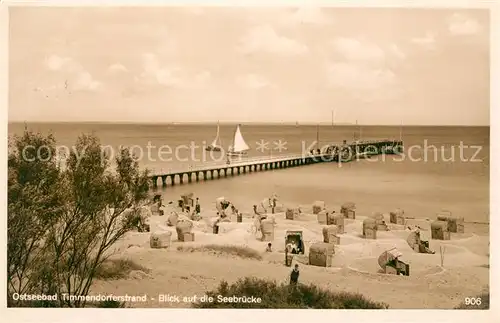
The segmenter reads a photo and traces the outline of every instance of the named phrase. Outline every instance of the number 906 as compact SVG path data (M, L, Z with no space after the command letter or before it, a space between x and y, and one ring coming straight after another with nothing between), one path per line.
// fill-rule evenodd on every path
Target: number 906
M465 300L465 305L469 305L476 306L481 305L481 298L474 298L466 297Z

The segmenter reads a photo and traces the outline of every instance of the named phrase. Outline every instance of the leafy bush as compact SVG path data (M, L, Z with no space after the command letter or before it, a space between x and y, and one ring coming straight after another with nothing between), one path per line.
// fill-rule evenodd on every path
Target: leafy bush
M384 309L389 308L387 304L372 301L359 294L340 292L333 292L322 289L314 285L309 285L299 284L295 286L284 284L278 284L274 281L247 277L239 280L230 286L226 281L222 281L216 290L208 292L207 295L213 298L213 302L197 303L192 306L198 308L259 308L282 309L304 309L308 308L317 309ZM261 298L261 303L250 303L236 302L220 303L216 300L219 295L223 297L242 296Z
M94 278L104 280L110 280L121 279L126 278L131 271L135 270L142 271L148 273L150 272L150 269L142 266L129 259L114 259L112 260L108 260L104 262L98 267L96 269L94 276Z
M103 152L98 138L92 135L81 135L71 150L65 166L61 166L56 152L55 139L52 135L46 136L26 130L23 135L14 137L9 143L8 170L8 192L7 293L59 295L57 307L85 307L85 301L63 299L62 295L87 296L96 271L111 254L113 244L133 228L138 210L147 198L149 180L147 171L142 172L128 149L122 147L115 159L115 171L111 172L109 158ZM14 300L8 296L8 306L34 306L34 303Z
M257 251L248 247L235 246L231 245L222 245L208 244L210 245L198 246L178 246L177 250L185 252L194 252L196 251L201 252L205 251L218 253L220 254L233 255L242 258L261 260L262 258L261 254Z

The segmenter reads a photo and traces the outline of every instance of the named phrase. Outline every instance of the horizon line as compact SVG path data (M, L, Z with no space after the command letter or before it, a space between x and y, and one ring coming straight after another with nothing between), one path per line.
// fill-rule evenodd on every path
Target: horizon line
M376 126L383 127L452 127L490 127L490 124L413 124L409 123L393 124L368 124L344 122L340 122L332 124L331 122L300 122L296 121L282 122L269 122L255 121L247 122L225 121L180 121L160 122L140 121L136 122L130 121L25 121L27 120L19 121L15 120L13 121L8 121L7 124L89 124L101 124L132 125L202 125L215 125L218 123L222 125L260 125L264 126L268 125L289 126L351 126L367 126L372 127Z

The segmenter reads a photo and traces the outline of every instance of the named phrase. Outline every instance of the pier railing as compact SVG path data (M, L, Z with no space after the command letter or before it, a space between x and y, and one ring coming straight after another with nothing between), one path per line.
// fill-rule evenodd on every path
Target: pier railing
M365 158L377 154L383 154L388 153L393 154L402 152L403 141L391 140L374 140L370 141L360 141L348 143L329 145L327 149L319 150L312 150L306 153L284 154L283 155L248 157L246 156L225 158L220 160L193 162L192 163L186 162L165 168L153 169L150 175L154 187L157 187L157 182L160 178L164 186L168 185L166 180L170 180L170 185L175 185L176 181L182 184L186 177L188 182L208 179L238 175L242 173L266 170L292 167L331 161L346 162L359 158Z
M228 164L226 159L218 161L204 161L180 164L171 167L152 169L151 176L160 176L166 174L170 174L187 172L212 170L213 169L222 168L251 165L255 163L263 163L268 162L283 161L300 158L307 157L307 155L299 154L286 154L282 155L249 157L230 157L230 163Z

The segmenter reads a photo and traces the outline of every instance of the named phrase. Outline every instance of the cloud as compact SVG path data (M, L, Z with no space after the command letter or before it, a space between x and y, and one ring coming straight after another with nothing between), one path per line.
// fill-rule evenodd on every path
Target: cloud
M328 69L328 79L330 84L337 87L341 87L350 89L375 90L395 83L396 76L391 70L383 68L372 68L365 66L346 62L332 63Z
M271 85L271 83L265 78L261 76L254 74L249 74L242 76L238 77L236 81L241 87L249 89L259 89L267 87Z
M176 67L167 67L161 66L157 56L151 53L146 53L142 55L143 72L138 79L149 83L155 83L166 86L178 86L181 82L181 80L178 74L179 74L180 69Z
M435 48L436 36L435 34L431 32L427 32L424 37L416 37L412 39L411 38L411 42L421 46L428 49L433 49Z
M207 71L204 71L197 74L196 74L194 78L197 83L204 83L208 82L211 78L211 73Z
M241 44L240 50L245 53L256 53L260 52L286 56L302 55L308 52L307 46L293 39L278 35L272 27L268 25L261 25L253 28L243 37Z
M394 42L383 46L362 39L348 38L337 38L331 42L333 49L341 58L337 58L329 63L326 69L327 82L331 87L346 89L352 94L368 100L385 99L392 95L388 89L397 83L397 78L394 72L390 67L396 68L406 58L406 54Z
M454 35L471 35L479 33L481 30L481 25L475 20L466 16L461 14L456 13L448 18L448 28L450 33Z
M97 81L95 81L90 73L86 71L83 71L77 75L76 81L74 87L75 89L90 90L94 91L99 89L101 87L101 83Z
M63 57L56 55L52 55L45 59L45 66L52 71L61 73L64 78L64 86L62 85L49 86L47 89L59 89L63 88L67 90L86 90L93 91L100 90L104 84L94 79L90 72L84 69L82 65L73 59L68 57Z
M389 46L389 48L390 54L395 57L399 59L400 60L402 60L406 58L406 54L395 44L394 43Z
M54 71L58 71L62 70L66 67L70 66L72 64L72 60L70 58L62 57L56 55L52 55L46 59L45 62L46 67L50 70Z
M344 56L345 59L352 61L363 61L380 62L384 60L386 54L382 48L374 44L367 42L363 42L357 39L351 38L336 38L332 43L335 50L339 53Z
M135 77L135 81L141 83L151 85L155 84L178 89L198 89L206 87L212 79L211 71L205 70L195 73L187 73L182 67L165 64L161 64L159 57L155 54L151 53L143 53L142 58L143 71L139 76Z
M360 64L367 64L373 66L392 65L396 65L405 59L406 55L395 43L391 43L385 46L381 46L369 41L362 39L340 37L335 39L330 43L336 53L341 55L344 60L351 62L356 62Z
M113 64L108 67L108 71L111 73L115 73L128 72L128 69L123 65L119 63L114 63L116 64Z
M303 7L292 10L294 11L286 17L285 21L292 24L328 24L334 21L325 16L320 8L312 6L306 6L308 7Z

